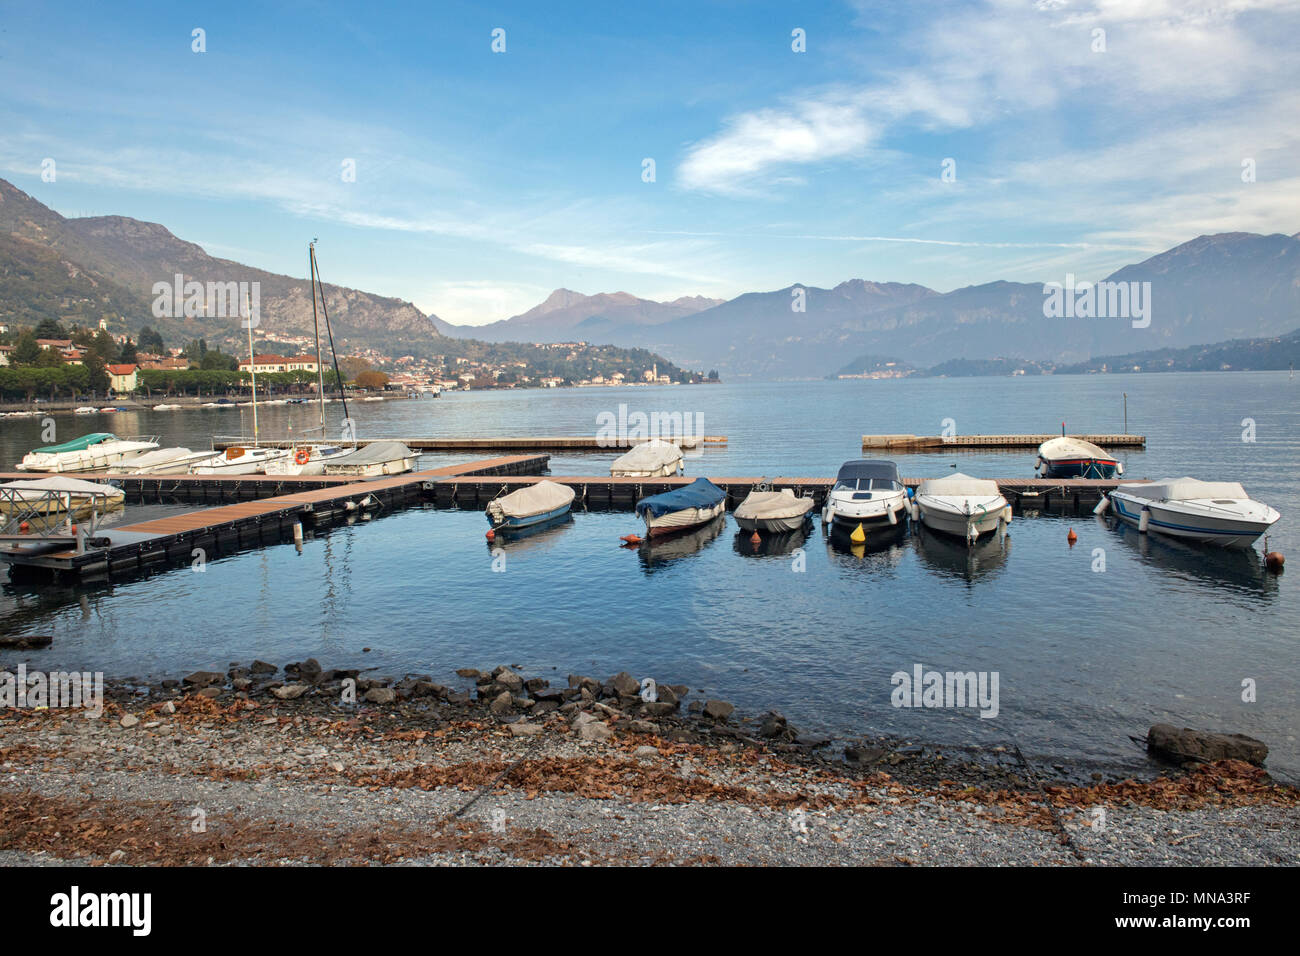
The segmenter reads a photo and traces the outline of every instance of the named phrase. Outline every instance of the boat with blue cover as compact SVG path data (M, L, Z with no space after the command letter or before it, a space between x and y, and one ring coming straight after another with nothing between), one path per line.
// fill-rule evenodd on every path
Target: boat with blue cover
M648 535L654 537L686 530L705 524L726 511L726 492L705 478L699 478L685 486L668 492L647 497L637 502L634 510L645 522Z

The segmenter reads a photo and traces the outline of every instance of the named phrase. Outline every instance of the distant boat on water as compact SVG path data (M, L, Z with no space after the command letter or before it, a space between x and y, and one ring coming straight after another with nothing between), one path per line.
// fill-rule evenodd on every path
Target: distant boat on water
M1042 443L1039 447L1035 470L1041 470L1043 478L1072 478L1109 479L1123 475L1123 466L1117 459L1095 444L1076 438L1061 436Z

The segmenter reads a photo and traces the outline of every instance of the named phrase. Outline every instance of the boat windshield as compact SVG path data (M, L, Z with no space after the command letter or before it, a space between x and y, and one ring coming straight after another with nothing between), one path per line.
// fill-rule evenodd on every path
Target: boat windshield
M879 478L865 478L851 479L838 479L834 488L855 491L884 491L901 490L903 486L901 482L895 479Z

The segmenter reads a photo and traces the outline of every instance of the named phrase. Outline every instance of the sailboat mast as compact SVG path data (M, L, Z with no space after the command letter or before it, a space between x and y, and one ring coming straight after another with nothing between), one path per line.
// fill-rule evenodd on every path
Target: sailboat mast
M253 347L253 321L251 301L251 294L246 293L246 303L251 382L253 427L254 435L254 447L258 441L258 426L256 396L256 365Z
M346 396L338 364L337 354L332 334L332 329L329 321L325 295L317 268L316 277L316 284L320 291L321 312L325 322L328 340L337 384L339 389L343 412L343 419L346 424L349 420L346 401ZM355 433L350 438L355 441Z
M325 418L325 410L323 376L323 369L319 331L319 324L316 301L317 266L314 251L314 240L309 246L311 274L311 287L315 344L318 374L318 392L320 425L322 436L324 438Z

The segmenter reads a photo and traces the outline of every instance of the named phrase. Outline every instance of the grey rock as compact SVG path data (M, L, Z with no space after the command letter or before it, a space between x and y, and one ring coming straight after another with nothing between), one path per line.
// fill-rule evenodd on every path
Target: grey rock
M292 700L302 696L310 687L306 684L298 683L279 686L271 689L271 694L275 697L282 700Z
M522 722L523 721L509 724L509 731L512 736L533 736L539 734L543 731L543 727L538 724Z
M613 676L608 682L615 693L621 696L635 696L639 694L641 686L640 681L624 671Z
M260 660L254 660L249 669L254 674L274 674L278 672L278 667L270 663Z
M1211 762L1228 759L1240 760L1259 766L1264 765L1268 752L1268 746L1259 740L1242 734L1228 734L1195 730L1191 728L1178 729L1168 724L1157 724L1150 728L1147 735L1148 750L1179 762L1192 761Z
M209 671L196 671L183 678L183 682L186 686L195 687L202 687L216 683L224 683L226 679L226 675L219 672Z
M134 727L140 723L139 718L132 714L124 714L118 723L124 728L130 728Z
M514 699L509 691L503 691L493 698L489 706L491 712L498 715L506 713L514 706Z
M398 692L394 688L380 687L372 687L365 692L364 699L370 702L378 704L389 704L395 702L398 696Z
M703 711L705 715L715 720L724 721L731 715L734 710L734 705L728 702L714 699L706 701L704 705Z

